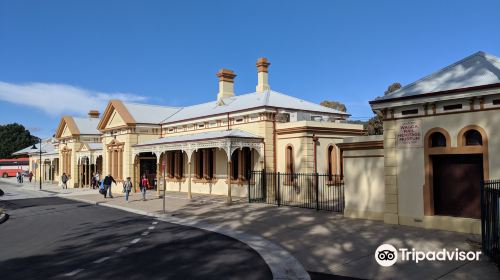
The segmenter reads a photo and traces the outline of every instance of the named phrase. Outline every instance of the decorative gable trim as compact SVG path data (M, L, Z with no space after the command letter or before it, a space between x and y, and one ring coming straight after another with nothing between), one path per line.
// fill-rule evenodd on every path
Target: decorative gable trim
M60 140L65 127L67 126L70 132L73 137L81 135L80 134L80 132L74 120L71 116L63 116L56 131L55 138L58 140Z
M106 125L109 121L114 111L116 111L127 125L128 126L135 126L136 122L121 100L110 100L106 108L98 125L98 130L102 131L106 130Z

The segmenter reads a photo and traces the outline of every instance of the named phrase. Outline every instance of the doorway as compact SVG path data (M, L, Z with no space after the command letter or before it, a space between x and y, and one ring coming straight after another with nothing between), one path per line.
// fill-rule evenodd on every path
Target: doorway
M480 198L480 183L483 179L483 154L468 154L466 155L437 155L431 156L433 169L433 182L434 204L435 215L462 217L479 219L481 217Z

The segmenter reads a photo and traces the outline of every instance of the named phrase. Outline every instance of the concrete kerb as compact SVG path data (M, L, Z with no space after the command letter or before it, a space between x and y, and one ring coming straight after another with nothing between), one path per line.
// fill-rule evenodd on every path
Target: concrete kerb
M244 243L257 252L263 259L269 267L272 273L274 279L291 279L310 280L310 276L299 261L282 247L262 237L248 234L244 232L214 225L192 218L179 218L162 214L133 209L116 205L113 205L75 197L63 196L59 197L85 203L113 208L133 213L157 218L159 220L171 223L193 227L225 235Z

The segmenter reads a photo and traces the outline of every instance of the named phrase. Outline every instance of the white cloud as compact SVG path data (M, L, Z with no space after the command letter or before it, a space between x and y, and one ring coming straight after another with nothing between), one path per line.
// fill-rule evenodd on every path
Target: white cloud
M119 99L125 101L143 101L147 99L146 97L133 94L116 92L112 93L100 92L63 84L34 83L20 84L13 84L0 81L0 100L21 105L29 106L40 109L53 116L57 116L64 114L86 115L89 110L96 109L102 112L110 99Z

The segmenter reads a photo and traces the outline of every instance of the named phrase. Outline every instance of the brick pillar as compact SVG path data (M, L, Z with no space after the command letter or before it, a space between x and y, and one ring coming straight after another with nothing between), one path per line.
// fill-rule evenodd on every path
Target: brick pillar
M384 121L384 152L385 194L384 217L384 222L391 224L399 224L398 207L398 198L397 175L397 167L396 144L396 133L395 128L396 125L395 121Z

